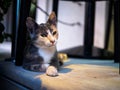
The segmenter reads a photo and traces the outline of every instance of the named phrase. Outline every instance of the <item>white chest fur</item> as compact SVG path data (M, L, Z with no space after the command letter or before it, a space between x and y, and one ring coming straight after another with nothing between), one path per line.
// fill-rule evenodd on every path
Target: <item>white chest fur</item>
M56 49L56 47L50 47L46 48L40 48L38 52L40 56L44 59L44 64L46 64L50 63L50 61L54 54Z

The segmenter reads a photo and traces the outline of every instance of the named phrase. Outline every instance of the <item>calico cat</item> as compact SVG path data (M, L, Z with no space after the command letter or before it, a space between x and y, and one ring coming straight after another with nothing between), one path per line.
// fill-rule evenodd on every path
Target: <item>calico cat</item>
M45 71L47 75L52 76L56 76L58 75L59 65L60 67L59 61L57 57L56 42L57 44L58 36L58 31L56 27L56 16L54 12L52 12L49 17L47 22L45 23L40 24L40 25L38 24L30 17L27 18L26 23L27 29L29 33L30 39L28 44L25 49L24 59L23 64L23 68L34 71Z

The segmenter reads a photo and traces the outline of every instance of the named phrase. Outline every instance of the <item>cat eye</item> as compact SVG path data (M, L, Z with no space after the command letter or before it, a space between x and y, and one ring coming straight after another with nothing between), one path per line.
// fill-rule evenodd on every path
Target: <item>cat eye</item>
M45 34L41 34L42 37L46 37L46 35Z
M54 35L58 32L54 31L53 34Z

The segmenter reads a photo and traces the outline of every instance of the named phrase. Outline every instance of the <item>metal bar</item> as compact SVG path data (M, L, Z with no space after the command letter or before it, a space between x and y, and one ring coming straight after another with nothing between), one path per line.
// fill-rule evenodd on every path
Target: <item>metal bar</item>
M16 41L17 35L18 24L19 18L19 11L20 5L19 7L20 3L20 0L13 0L13 18L12 22L13 20L12 31L12 44L11 49L12 47L11 54L11 60L15 59L16 55L16 45L17 41L16 43L17 39Z
M120 16L119 18L120 14L120 4L119 0L115 0L114 3L114 31L115 29L114 36L115 41L114 50L114 58L115 56L114 61L115 63L119 63L119 75L120 73L120 41L119 43L120 39Z
M56 17L58 17L58 7L59 1L57 0L53 0L53 10L56 14Z
M26 43L26 30L27 32L26 28L26 24L25 24L27 16L29 15L30 6L31 4L31 0L29 0L29 2L26 0L21 0L20 14L19 23L18 33L17 40L16 55L16 59L15 64L18 65L22 65L23 59L23 54Z
M86 2L85 11L85 25L84 38L84 56L87 57L91 57L92 53L93 42L94 30L94 24L95 10L95 2L93 1L88 1L90 2Z
M110 30L112 18L112 10L113 2L111 1L110 0L107 4L107 8L108 6L107 10L108 10L106 14L107 14L106 17L107 18L106 21L105 36L104 49L107 50L108 48L109 38L110 34Z
M115 62L119 62L120 64L120 4L119 0L115 0L114 3L114 27L115 31L114 36L115 40L114 53L115 59L114 60Z

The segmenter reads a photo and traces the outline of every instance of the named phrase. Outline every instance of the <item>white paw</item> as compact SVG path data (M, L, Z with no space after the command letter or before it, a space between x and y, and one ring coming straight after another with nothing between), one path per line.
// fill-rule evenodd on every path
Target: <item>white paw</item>
M46 71L46 74L49 76L54 76L52 77L57 76L58 76L58 72L56 68L53 66L49 66Z

